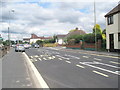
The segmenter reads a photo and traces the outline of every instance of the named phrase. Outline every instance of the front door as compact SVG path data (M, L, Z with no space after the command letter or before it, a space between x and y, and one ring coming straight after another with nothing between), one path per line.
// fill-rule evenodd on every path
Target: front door
M110 42L109 40L110 44L110 51L114 51L114 34L109 34L109 38Z

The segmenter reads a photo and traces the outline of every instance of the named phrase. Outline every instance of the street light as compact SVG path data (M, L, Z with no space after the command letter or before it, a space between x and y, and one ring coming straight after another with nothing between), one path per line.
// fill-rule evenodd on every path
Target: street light
M11 45L10 36L10 20L11 12L15 12L13 9L9 11L9 20L8 33L8 45L10 46Z

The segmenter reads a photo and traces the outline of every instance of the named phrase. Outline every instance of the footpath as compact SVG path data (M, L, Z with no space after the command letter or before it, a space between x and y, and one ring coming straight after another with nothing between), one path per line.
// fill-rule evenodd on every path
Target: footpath
M8 54L3 57L2 60L2 88L36 88L34 83L30 75L27 64L26 63L24 56L22 52L15 52L14 49L11 49Z

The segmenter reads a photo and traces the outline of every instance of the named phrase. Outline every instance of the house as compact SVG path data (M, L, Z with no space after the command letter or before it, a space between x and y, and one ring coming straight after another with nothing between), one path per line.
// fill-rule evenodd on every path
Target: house
M74 35L85 35L87 33L85 31L81 30L80 31L77 27L75 30L69 32L66 36L66 38L71 36Z
M106 49L109 51L116 51L120 50L120 4L118 4L118 5L105 15L106 25Z
M57 39L56 42L60 45L65 44L64 39L66 36L67 35L65 35L59 34L61 35L57 35Z
M43 40L41 41L52 39L52 37L46 37L42 36L44 37L39 37L35 34L31 34L31 38L23 38L23 42L27 42L31 44L32 43L36 43L37 40Z

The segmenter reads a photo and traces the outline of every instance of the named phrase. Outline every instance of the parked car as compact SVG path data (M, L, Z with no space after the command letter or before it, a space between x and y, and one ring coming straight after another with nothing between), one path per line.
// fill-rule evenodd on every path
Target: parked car
M17 46L16 44L15 51L18 52L25 52L25 49L23 44L18 44Z
M16 47L16 44L14 44L10 45L14 48Z
M29 44L24 44L24 48L27 49L28 49L32 46Z
M39 48L39 45L37 44L34 45L35 48Z

